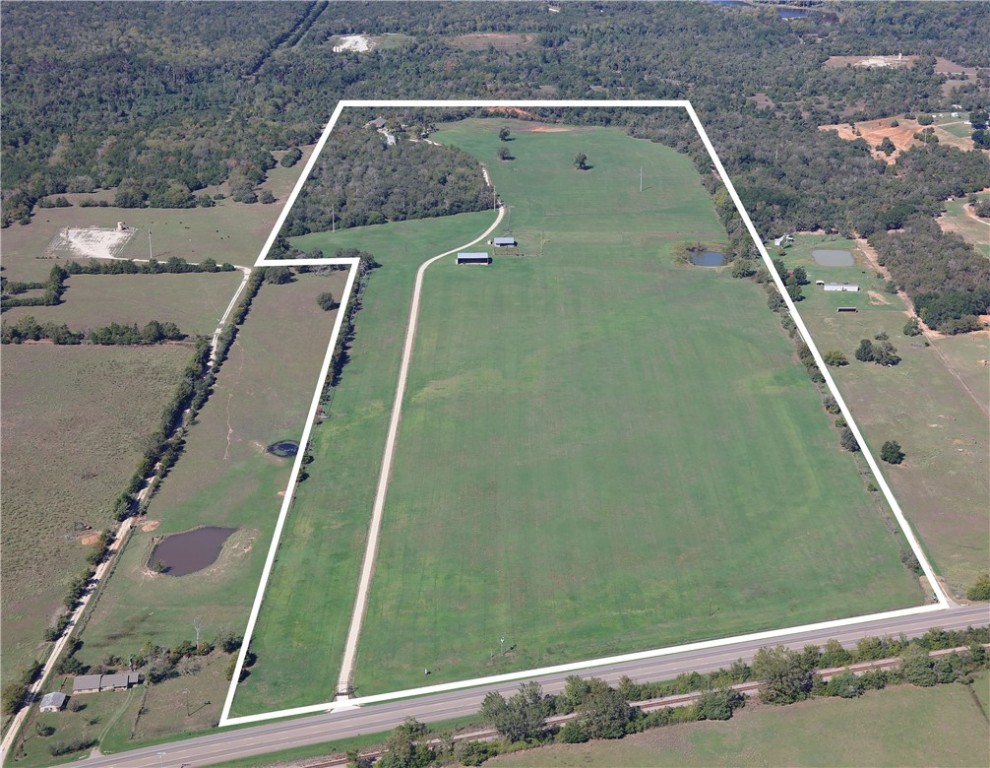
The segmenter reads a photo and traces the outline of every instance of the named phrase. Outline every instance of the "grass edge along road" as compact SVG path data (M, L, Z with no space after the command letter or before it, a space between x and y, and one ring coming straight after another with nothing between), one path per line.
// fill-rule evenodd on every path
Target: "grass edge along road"
M370 410L379 411L383 409L383 403L373 400L369 403L365 403L365 411ZM296 244L304 248L309 248L316 244L312 241L304 242L305 239L299 239L301 240ZM375 278L371 283L371 289L374 289L376 282L383 276L377 273L376 274ZM346 389L346 381L344 387L343 385L335 397L339 398ZM365 247L364 243L352 241L350 244L360 247ZM354 359L351 364L356 366L358 363L359 355L355 355ZM367 319L367 311L364 316L359 320L359 324ZM349 366L347 375L356 374L356 371L352 371ZM281 557L284 558L286 553L283 550ZM299 696L299 703L305 700ZM338 239L342 233L336 233ZM264 655L260 655L259 658L264 659ZM367 250L375 251L374 247ZM358 352L360 352L360 345L358 348ZM407 224L411 224L413 222L407 222ZM362 334L359 330L359 336ZM308 700L312 701L312 697ZM315 236L308 236L311 238ZM370 289L369 294L370 296L371 290Z

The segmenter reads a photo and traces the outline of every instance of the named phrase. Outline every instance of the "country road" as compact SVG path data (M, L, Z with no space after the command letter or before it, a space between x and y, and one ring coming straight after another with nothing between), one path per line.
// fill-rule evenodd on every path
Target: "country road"
M392 729L409 717L430 723L477 713L486 692L496 690L510 694L516 691L518 683L507 684L455 691L430 696L231 730L219 730L204 736L134 750L116 755L102 755L73 762L74 767L91 768L196 768L300 746L324 743L364 734L381 733ZM745 641L712 649L688 651L663 657L607 665L582 671L585 677L596 676L615 684L623 674L637 681L673 679L682 673L712 671L729 665L737 659L751 660L760 646L782 644L798 650L808 644L821 645L833 637L849 647L865 636L918 636L934 626L949 630L990 624L990 605L979 604L919 615L862 622L839 629L802 631L770 641ZM537 678L547 693L562 691L568 672Z

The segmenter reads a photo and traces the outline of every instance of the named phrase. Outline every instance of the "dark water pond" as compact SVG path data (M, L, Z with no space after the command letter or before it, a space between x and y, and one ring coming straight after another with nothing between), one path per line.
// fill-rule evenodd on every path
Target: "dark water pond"
M691 263L697 266L710 267L722 266L725 262L725 258L723 254L715 252L703 252L705 253L691 255L690 259Z
M236 528L204 527L165 537L152 551L149 567L172 576L183 576L203 569L215 562L227 538L237 530Z
M788 8L779 8L778 12L780 19L799 19L808 17L811 13L807 10L796 9Z
M295 456L298 451L299 446L296 441L280 441L267 446L266 451L274 455L281 457L290 457Z

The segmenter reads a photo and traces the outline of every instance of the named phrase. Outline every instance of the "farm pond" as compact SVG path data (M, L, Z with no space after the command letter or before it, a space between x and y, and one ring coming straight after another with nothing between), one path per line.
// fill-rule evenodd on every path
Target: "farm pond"
M206 526L166 537L154 547L149 560L149 568L171 576L183 576L202 570L217 560L225 541L238 529Z
M694 266L709 267L713 267L722 266L725 262L725 256L721 253L711 251L707 251L702 253L695 253L690 256L690 261Z
M834 267L854 266L855 262L851 251L840 249L813 249L812 254L813 258L816 263L823 266Z

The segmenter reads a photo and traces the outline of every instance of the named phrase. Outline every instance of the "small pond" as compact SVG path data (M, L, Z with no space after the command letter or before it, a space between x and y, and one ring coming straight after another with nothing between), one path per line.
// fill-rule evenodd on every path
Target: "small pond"
M855 262L850 250L827 249L813 249L812 255L816 263L823 266L837 267L854 266Z
M298 451L299 445L296 441L287 440L273 443L266 448L267 452L280 457L291 457L296 455Z
M779 18L787 20L794 19L799 19L808 17L810 15L810 11L806 10L790 8L779 8L778 11Z
M708 251L703 253L695 253L691 255L690 260L693 265L705 267L713 267L722 266L725 262L725 256L721 253Z
M168 536L155 546L149 561L150 568L172 576L183 576L203 569L215 562L227 538L237 530L236 528L202 527L174 535Z

